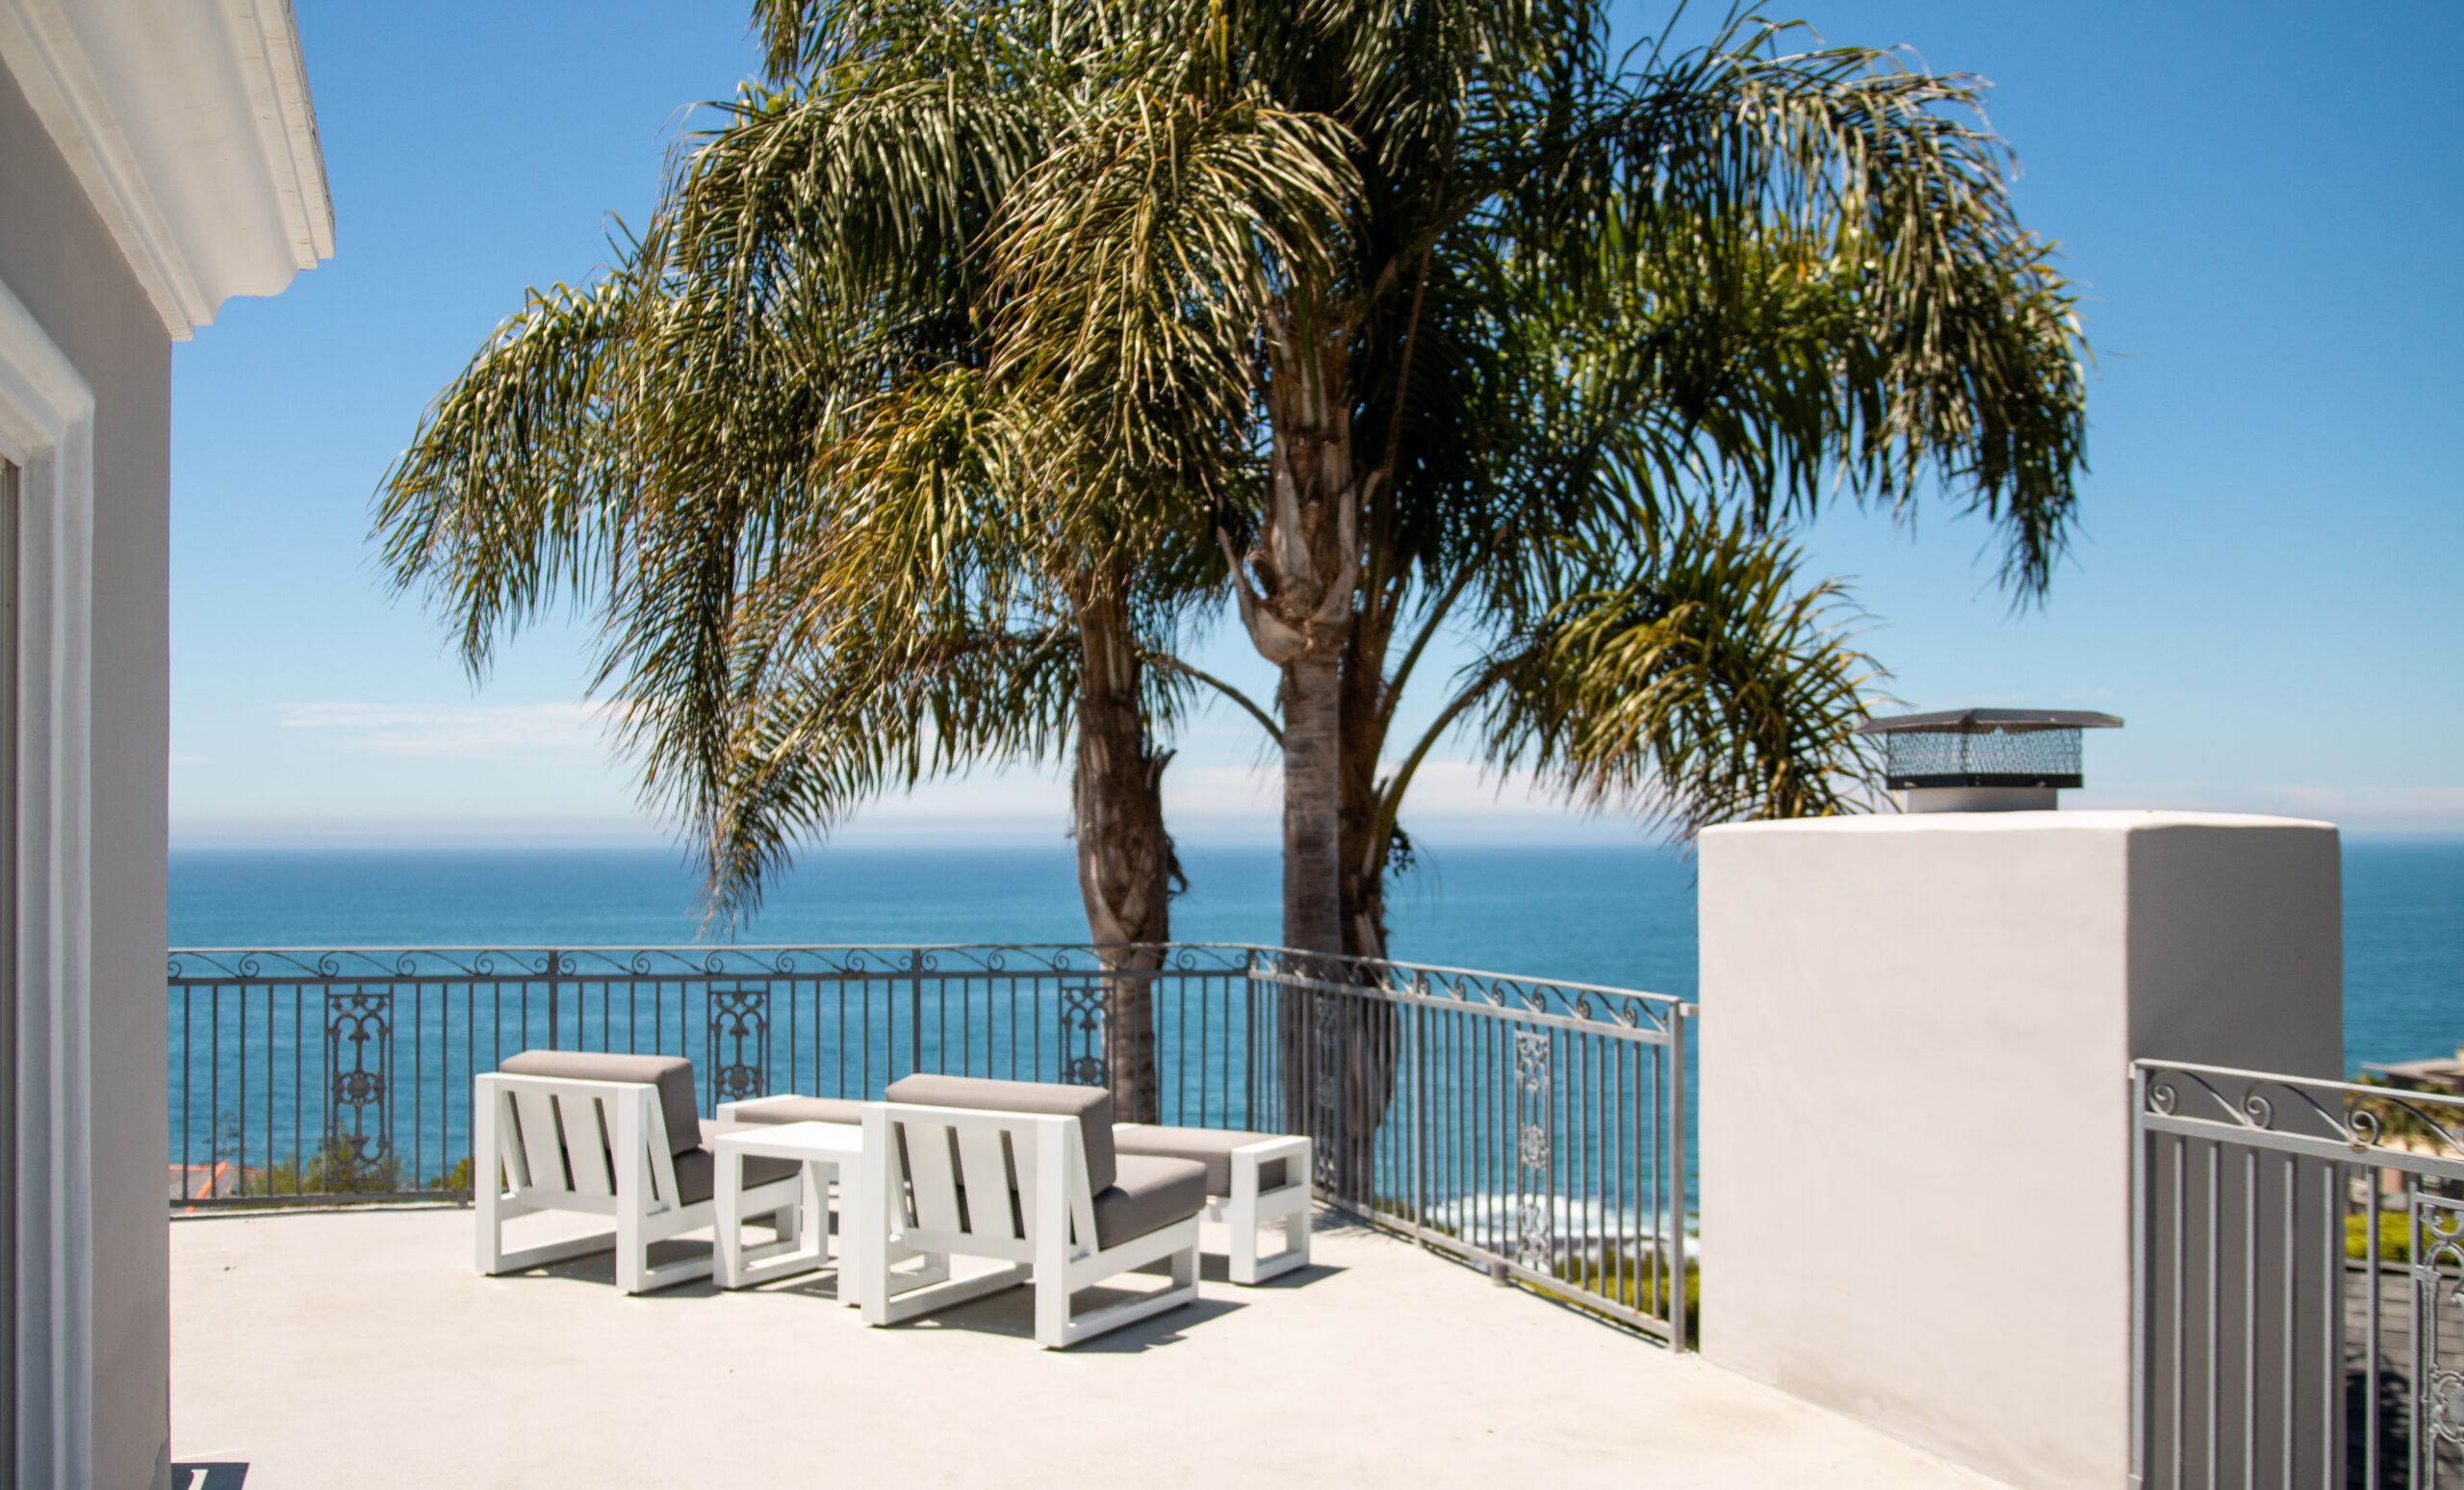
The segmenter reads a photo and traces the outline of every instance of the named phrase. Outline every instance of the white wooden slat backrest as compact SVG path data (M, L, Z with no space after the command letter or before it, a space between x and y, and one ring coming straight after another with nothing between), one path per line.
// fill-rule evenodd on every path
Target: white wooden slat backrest
M964 1230L950 1156L950 1127L937 1123L913 1122L903 1124L903 1150L907 1158L911 1202L918 1226L929 1233L963 1234Z
M1057 1176L1064 1214L1075 1237L1092 1237L1091 1209L1077 1118L888 1104L886 1132L891 1143L892 1215L904 1221L904 1246L915 1251L1032 1260L1043 1196L1051 1193L1055 1176L1046 1176L1039 1153L1061 1153Z
M635 1172L647 1172L651 1201L655 1209L671 1204L678 1192L673 1160L655 1088L643 1084L567 1080L491 1073L481 1077L499 1110L499 1158L514 1191L539 1194L544 1198L570 1196L604 1203L613 1201ZM646 1163L636 1170L624 1133L629 1125Z
M513 1092L520 1139L530 1189L561 1194L572 1192L564 1158L558 1119L552 1092L523 1085Z
M600 1197L614 1197L617 1188L613 1154L616 1144L610 1107L598 1093L567 1092L556 1096L564 1142L564 1150L575 1192Z
M1005 1133L999 1129L968 1126L955 1129L966 1207L965 1225L970 1234L1008 1243L1022 1243L1026 1237L1021 1212L1027 1208L1014 1199L1009 1167L1004 1158Z
M531 1181L526 1156L519 1139L519 1127L513 1092L491 1076L479 1079L480 1099L492 1112L496 1152L491 1163L491 1171L500 1173L500 1191L507 1186L516 1191L531 1188Z

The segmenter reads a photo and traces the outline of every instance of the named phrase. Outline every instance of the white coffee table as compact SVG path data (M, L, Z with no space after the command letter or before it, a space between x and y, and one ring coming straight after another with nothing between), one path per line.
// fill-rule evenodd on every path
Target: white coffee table
M716 1171L714 1193L716 1280L722 1289L737 1289L820 1267L832 1260L830 1185L836 1178L841 1215L838 1276L840 1302L857 1305L860 1275L857 1251L870 1232L856 1167L861 1157L863 1130L860 1125L806 1121L752 1128L720 1136L711 1143ZM744 1160L757 1156L791 1160L804 1164L802 1214L793 1233L778 1242L746 1248L742 1242Z

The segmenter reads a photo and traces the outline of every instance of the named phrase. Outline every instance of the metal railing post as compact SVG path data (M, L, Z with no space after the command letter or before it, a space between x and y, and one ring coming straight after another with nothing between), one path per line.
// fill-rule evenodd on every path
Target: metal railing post
M2144 1126L2145 1070L2134 1066L2130 1074L2131 1130L2131 1356L2129 1417L2129 1486L2136 1490L2144 1484L2146 1437L2145 1390L2145 1358L2148 1342L2146 1313L2146 1193L2150 1177L2144 1172L2148 1145Z
M1244 1030L1245 1049L1244 1074L1245 1095L1242 1127L1264 1128L1268 1127L1259 1099L1259 1066L1257 1035L1259 996L1256 973L1257 952L1253 949L1245 949L1243 956Z
M1691 1349L1687 1309L1686 1241L1687 1168L1686 1118L1686 1057L1689 1046L1690 1021L1695 1017L1697 1006L1686 1004L1678 1006L1671 1022L1670 1140L1669 1148L1671 1170L1669 1185L1671 1215L1667 1223L1672 1239L1668 1307L1671 1348L1681 1352Z
M921 998L924 964L924 952L919 948L910 950L911 982L910 1033L911 1055L910 1074L923 1070L920 1055L921 1015Z
M1430 1017L1425 1006L1410 1010L1414 1037L1413 1099L1410 1105L1410 1119L1413 1125L1412 1164L1413 1179L1411 1188L1414 1224L1427 1225L1430 1214L1429 1194L1429 1151L1431 1119L1428 1073L1428 1037ZM1416 991L1425 992L1424 976L1415 978Z

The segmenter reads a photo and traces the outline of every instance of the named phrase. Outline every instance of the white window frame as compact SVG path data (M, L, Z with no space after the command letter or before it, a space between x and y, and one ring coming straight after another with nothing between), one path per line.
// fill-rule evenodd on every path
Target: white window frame
M90 874L89 861L93 395L82 375L5 285L0 285L0 455L19 468L16 988L19 1013L16 1279L17 1484L86 1487L91 1480Z

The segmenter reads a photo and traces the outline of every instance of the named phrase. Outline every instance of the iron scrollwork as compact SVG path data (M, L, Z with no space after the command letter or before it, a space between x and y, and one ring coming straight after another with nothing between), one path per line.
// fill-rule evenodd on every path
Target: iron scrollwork
M708 995L706 1051L715 1103L766 1096L770 1056L770 989L767 984L747 984L731 987L711 986Z
M2417 1375L2427 1426L2434 1437L2454 1444L2464 1444L2464 1363L2440 1357L2441 1335L2453 1339L2452 1315L2442 1332L2441 1309L2464 1309L2464 1203L2418 1191L2412 1196L2413 1219L2421 1243L2421 1254L2412 1266L2415 1316L2412 1333L2420 1356Z
M1516 1151L1519 1197L1515 1257L1518 1264L1532 1271L1546 1271L1554 1258L1552 1171L1553 1137L1551 1129L1553 1043L1548 1032L1526 1030L1516 1034Z
M1108 1064L1106 1060L1105 998L1101 986L1086 983L1065 983L1060 986L1061 1011L1061 1079L1069 1085L1108 1086Z
M325 1118L325 1163L328 1188L342 1190L363 1189L365 1181L380 1174L393 1150L390 1105L393 994L389 989L356 989L329 990L325 1002L325 1067L329 1075Z

